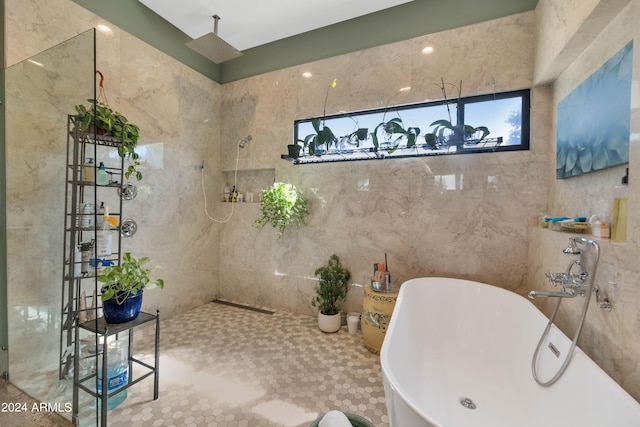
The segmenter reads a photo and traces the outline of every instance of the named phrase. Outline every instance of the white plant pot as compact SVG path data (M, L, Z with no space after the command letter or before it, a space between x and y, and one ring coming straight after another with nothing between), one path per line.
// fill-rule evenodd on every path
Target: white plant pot
M325 315L321 313L318 313L318 325L320 329L324 332L331 333L337 332L341 327L341 313L333 315Z

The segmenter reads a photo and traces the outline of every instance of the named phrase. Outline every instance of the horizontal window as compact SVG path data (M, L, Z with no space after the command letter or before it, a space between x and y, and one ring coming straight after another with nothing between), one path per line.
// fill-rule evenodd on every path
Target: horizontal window
M451 100L419 103L298 120L294 121L294 144L301 146L300 156L288 154L281 157L296 163L310 163L457 154L522 150L529 150L530 89L461 98Z

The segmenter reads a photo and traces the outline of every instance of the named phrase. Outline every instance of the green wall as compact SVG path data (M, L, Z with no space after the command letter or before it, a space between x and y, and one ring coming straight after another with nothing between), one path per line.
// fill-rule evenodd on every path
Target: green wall
M191 38L136 0L111 0L107 1L85 0L72 0L76 3L109 21L188 66L220 83L224 83L271 71L419 36L527 11L533 10L539 0L416 0L391 8L246 50L241 57L217 65L183 45Z

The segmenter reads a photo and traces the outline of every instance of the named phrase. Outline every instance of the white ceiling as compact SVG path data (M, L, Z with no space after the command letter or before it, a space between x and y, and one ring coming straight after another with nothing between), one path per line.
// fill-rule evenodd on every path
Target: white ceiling
M240 51L371 13L411 1L412 0L324 0L312 2L301 0L171 0L138 0L144 5L194 39L213 32L214 21L212 16L217 14L221 18L218 25L218 36Z

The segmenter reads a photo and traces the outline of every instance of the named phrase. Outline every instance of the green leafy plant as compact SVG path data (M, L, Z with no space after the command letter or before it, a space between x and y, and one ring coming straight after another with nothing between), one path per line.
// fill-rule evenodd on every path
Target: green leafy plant
M481 142L490 132L486 126L475 127L461 123L454 125L449 121L444 119L435 121L429 126L435 127L432 133L425 135L425 142L432 147L438 145L436 144L462 146L468 141L472 140L476 143ZM473 137L478 131L481 135L479 137L474 139ZM450 131L447 133L444 131Z
M136 259L128 252L123 255L122 261L120 265L109 266L104 268L102 275L98 276L98 281L104 284L102 288L102 301L110 300L115 297L117 303L121 305L131 295L135 295L144 288L164 287L164 283L163 279L157 279L151 282L150 273L150 269L144 266L149 262L149 257L144 257Z
M410 148L415 146L417 138L420 133L420 128L416 127L410 127L405 129L402 121L400 117L396 117L386 121L384 121L377 125L375 129L371 134L372 142L375 148L378 149L381 144L379 140L379 130L382 129L382 132L386 140L391 145L391 149L387 152L392 153L398 148L403 137L407 139L406 148Z
M443 78L441 78L441 83L439 86L443 94L445 107L446 106L449 120L442 119L435 121L429 125L435 129L430 133L426 133L424 137L426 144L431 147L436 148L441 145L462 147L467 142L479 143L490 134L489 129L485 126L474 127L463 123L462 116L463 108L458 108L456 118L456 125L453 124L449 103L446 92L446 86ZM460 81L460 85L456 86L450 83L446 83L452 86L458 91L457 98L457 105L460 106L462 89L462 81ZM478 131L481 135L477 138L473 138Z
M108 105L93 99L88 99L90 106L78 105L75 106L80 132L89 132L94 126L97 133L106 136L112 136L123 140L123 144L118 147L118 152L121 157L130 161L130 163L125 173L127 180L131 175L135 176L138 181L142 179L142 174L137 169L139 156L135 150L139 137L139 127L132 123L128 122L128 119L120 113L112 109Z
M348 282L351 277L350 271L343 266L338 256L334 254L329 257L328 263L315 271L315 275L319 277L319 281L315 288L316 295L312 301L312 306L317 307L322 314L329 315L334 315L340 313L348 291Z
M262 191L261 210L262 217L256 220L254 224L257 228L261 228L270 223L276 230L278 237L281 237L285 228L290 224L301 225L306 225L306 218L309 213L306 200L298 189L294 185L286 183L275 183L270 187Z
M326 92L322 118L315 118L311 122L315 132L306 136L306 137L297 141L302 143L303 147L303 150L308 150L311 155L315 154L316 150L324 145L328 151L331 145L337 143L337 138L331 129L325 125L326 108L330 89L335 88L337 84L337 79L334 79L328 87Z

